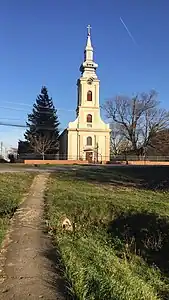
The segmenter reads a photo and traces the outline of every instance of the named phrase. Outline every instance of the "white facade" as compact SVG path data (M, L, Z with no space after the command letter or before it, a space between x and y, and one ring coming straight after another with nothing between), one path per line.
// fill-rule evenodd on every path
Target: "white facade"
M67 129L62 134L60 138L60 159L76 160L101 161L108 161L110 158L110 131L109 124L107 124L101 119L100 112L99 94L100 82L97 77L96 70L98 66L93 59L93 48L91 42L90 30L90 26L88 26L87 44L84 53L84 61L80 67L81 75L77 82L77 107L76 111L77 117L75 121L69 123Z

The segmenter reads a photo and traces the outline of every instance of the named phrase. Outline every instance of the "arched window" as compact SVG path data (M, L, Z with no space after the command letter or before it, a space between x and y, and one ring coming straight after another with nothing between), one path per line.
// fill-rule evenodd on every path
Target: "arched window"
M92 91L88 91L87 94L87 101L92 101Z
M87 123L92 123L92 116L93 115L89 114L87 116Z
M92 137L88 136L90 137L87 137L87 146L92 146Z

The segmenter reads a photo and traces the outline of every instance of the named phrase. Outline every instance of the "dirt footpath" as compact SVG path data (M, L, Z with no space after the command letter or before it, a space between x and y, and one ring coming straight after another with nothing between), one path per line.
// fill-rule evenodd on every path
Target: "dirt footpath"
M49 174L45 173L36 176L31 187L29 195L17 211L12 221L11 227L2 246L0 256L0 300L6 299L4 300L16 299L14 300L43 299L49 300L58 299L66 299L63 282L57 271L57 267L56 252L48 235L44 233L45 227L43 220L44 203L43 202L43 195L45 187Z

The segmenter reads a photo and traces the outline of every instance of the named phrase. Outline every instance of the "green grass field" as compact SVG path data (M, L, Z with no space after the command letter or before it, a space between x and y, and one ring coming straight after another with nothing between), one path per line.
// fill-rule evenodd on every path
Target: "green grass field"
M169 299L169 190L169 167L148 167L144 168L136 167L113 167L89 168L85 167L52 174L46 192L46 207L50 230L54 234L60 254L66 280L69 284L69 290L74 299L131 300L142 300ZM62 229L62 221L65 217L69 218L73 227L73 231Z
M23 197L29 190L31 184L35 174L31 174L23 173L22 174L18 173L14 174L6 173L4 174L0 174L0 243L1 243L4 237L10 217L11 217L23 198Z

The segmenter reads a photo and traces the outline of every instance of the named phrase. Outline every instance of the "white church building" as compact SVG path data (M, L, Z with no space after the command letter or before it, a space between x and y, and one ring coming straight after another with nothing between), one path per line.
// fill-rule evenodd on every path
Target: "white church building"
M88 28L87 41L84 53L84 61L80 67L81 75L77 82L77 99L76 120L72 122L69 122L68 127L64 130L60 136L60 148L59 155L60 159L73 160L86 160L90 162L110 161L110 131L109 124L106 124L101 118L100 113L99 94L100 82L97 76L96 71L98 64L95 63L93 57L93 49L91 41L91 28L89 25Z

